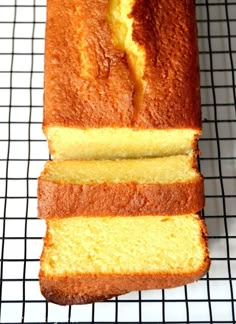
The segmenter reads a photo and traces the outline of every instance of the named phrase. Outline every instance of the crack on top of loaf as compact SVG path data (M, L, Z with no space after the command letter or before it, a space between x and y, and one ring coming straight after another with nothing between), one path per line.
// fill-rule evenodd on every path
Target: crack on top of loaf
M146 84L144 79L144 75L145 61L146 55L145 48L136 42L133 37L133 28L134 18L132 17L132 13L136 0L109 0L108 7L107 19L111 29L112 35L112 41L115 47L125 52L127 59L128 64L134 83L135 87L134 100L134 114L138 112L140 108L144 93Z

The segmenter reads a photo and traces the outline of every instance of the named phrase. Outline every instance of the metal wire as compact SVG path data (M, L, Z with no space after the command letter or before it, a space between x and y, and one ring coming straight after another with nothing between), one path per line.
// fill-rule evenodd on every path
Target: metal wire
M44 233L44 225L37 217L36 192L38 175L49 156L46 142L41 130L43 106L43 70L46 0L0 0L0 208L1 212L0 217L1 260L0 269L0 323L61 323L120 323L124 322L141 323L235 323L236 287L236 144L236 86L235 75L236 53L236 1L218 0L197 0L196 7L198 22L203 125L204 134L199 143L202 154L199 160L199 167L205 178L206 198L206 207L203 213L209 232L209 241L212 263L209 273L197 283L176 289L145 292L135 292L101 303L81 306L61 307L46 302L40 293L38 282L39 259L42 247L42 237Z

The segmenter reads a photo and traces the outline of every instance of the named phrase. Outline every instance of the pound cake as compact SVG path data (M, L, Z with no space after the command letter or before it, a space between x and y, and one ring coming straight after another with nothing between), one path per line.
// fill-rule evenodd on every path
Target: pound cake
M201 132L201 122L199 84L199 72L197 38L194 0L100 0L96 1L86 0L47 0L46 44L45 53L45 84L43 129L48 140L50 151L54 159L72 160L77 159L106 159L166 156L180 154L188 154L196 149L198 136Z
M196 160L198 138L202 131L200 106L198 50L194 0L47 0L47 9L43 130L47 138L53 161L48 161L38 180L38 216L46 220L47 229L41 258L39 278L41 291L47 300L62 305L82 304L105 300L132 291L140 290L172 288L196 281L206 273L210 264L205 223L198 214L204 206L203 178L198 170Z
M204 196L203 179L196 167L196 158L193 156L183 156L175 156L159 158L152 158L128 160L124 159L119 160L83 161L76 160L72 161L48 161L38 181L38 213L40 218L66 217L84 215L88 216L125 215L173 215L199 212L204 206Z
M104 300L118 295L137 290L168 288L184 285L197 280L205 274L209 266L209 259L206 238L206 230L204 222L196 215L190 214L188 215L166 216L157 217L153 216L101 217L74 217L62 219L53 219L47 220L47 232L44 241L44 247L41 259L40 282L41 291L47 300L59 304L81 304Z

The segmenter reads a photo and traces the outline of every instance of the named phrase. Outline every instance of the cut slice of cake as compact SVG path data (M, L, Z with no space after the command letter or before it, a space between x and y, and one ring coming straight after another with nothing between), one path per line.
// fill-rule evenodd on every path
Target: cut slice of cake
M188 154L196 150L197 139L201 131L201 120L199 86L199 72L196 23L194 1L164 0L113 0L95 1L73 0L48 0L47 5L47 15L45 61L45 84L43 129L48 140L50 151L54 159L105 159L165 156L180 154Z
M171 215L191 213L198 213L204 206L204 196L203 179L196 168L196 158L193 156L183 156L130 160L76 161L48 161L38 181L38 213L41 218L81 216L79 215L94 216L119 215L161 215L166 214Z
M209 267L209 260L206 235L206 228L202 219L197 215L162 216L158 217L154 216L98 217L74 217L62 219L53 219L47 220L47 229L41 261L40 276L40 285L42 293L48 301L60 304L74 304L89 303L108 299L112 297L132 291L150 289L169 288L187 284L199 279L205 274Z

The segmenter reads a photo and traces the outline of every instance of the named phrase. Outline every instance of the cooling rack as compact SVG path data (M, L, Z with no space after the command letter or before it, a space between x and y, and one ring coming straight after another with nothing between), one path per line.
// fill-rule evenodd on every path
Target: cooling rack
M53 323L58 322L95 323L120 323L124 322L151 323L235 323L236 319L236 162L236 90L235 86L236 44L236 1L224 0L196 0L196 7L198 23L201 75L202 110L204 134L200 141L200 148L202 152L200 159L200 168L205 177L206 205L204 213L209 233L209 244L212 261L210 272L199 282L175 289L144 292L135 292L101 303L80 306L64 307L47 303L40 294L38 282L39 260L42 247L42 239L45 229L43 221L37 219L37 203L36 199L37 177L42 169L44 163L49 157L47 145L41 129L43 102L44 37L46 10L46 0L0 0L0 211L0 235L1 241L0 250L1 256L0 275L1 323Z

